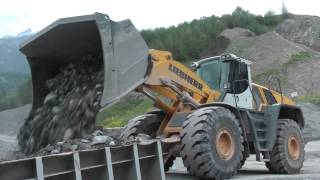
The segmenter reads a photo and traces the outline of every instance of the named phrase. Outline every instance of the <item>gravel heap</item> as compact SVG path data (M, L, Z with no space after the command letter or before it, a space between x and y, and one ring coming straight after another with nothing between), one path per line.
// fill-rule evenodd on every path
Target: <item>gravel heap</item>
M319 132L320 127L320 123L319 119L320 115L320 106L310 103L302 102L300 102L297 104L302 110L305 122L305 126L303 130L305 141L308 142L314 140L320 140L320 130Z
M14 153L14 159L21 159L42 156L51 155L70 152L77 151L95 149L100 149L106 147L112 147L125 145L129 145L135 142L141 144L149 144L155 141L149 135L140 133L134 138L129 141L124 141L119 138L119 135L121 131L121 128L117 129L101 129L96 130L92 133L87 135L80 138L76 138L63 141L57 142L53 144L49 144L36 152L32 154L27 155L19 151Z
M49 92L44 100L42 107L32 111L25 121L18 134L18 142L22 152L26 154L34 153L45 147L49 144L55 144L62 141L67 141L71 139L82 137L89 135L95 130L95 123L96 115L101 107L100 106L100 102L103 90L103 81L104 75L101 57L94 57L89 55L84 57L80 61L61 67L59 73L52 79L46 80L46 87L49 91Z
M35 153L28 156L21 155L23 156L21 157L17 156L18 160L20 158L30 157L43 156L48 155L57 154L74 151L93 149L98 149L104 147L116 146L121 144L118 138L113 137L106 135L103 131L99 130L96 130L91 134L84 136L80 138L71 139L55 143L56 144L49 144Z

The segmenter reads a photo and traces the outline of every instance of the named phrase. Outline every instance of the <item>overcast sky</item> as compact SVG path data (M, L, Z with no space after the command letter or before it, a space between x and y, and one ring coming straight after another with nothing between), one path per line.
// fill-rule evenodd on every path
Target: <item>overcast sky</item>
M57 19L63 17L90 14L97 12L105 13L109 15L112 20L121 20L130 18L138 29L142 29L160 27L166 27L206 16L216 15L219 16L230 13L238 6L255 14L264 15L268 10L272 10L277 13L281 13L282 0L125 0L61 0L0 0L0 37L7 35L14 35L29 28L35 32L43 28ZM285 4L290 12L298 14L320 15L320 6L319 0L284 0Z

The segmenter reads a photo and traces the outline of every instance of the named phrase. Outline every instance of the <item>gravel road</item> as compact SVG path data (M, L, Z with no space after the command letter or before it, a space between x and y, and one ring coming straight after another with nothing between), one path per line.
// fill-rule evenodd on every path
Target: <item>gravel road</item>
M18 132L19 129L23 123L25 118L27 117L31 109L31 105L26 105L21 107L0 112L0 160L3 160L10 159L15 151L18 149L16 136Z
M312 141L307 144L305 148L306 153L305 160L303 167L300 174L294 175L281 175L271 174L265 166L263 162L259 162L255 161L255 156L251 156L247 160L245 164L240 171L240 173L230 179L241 180L289 180L287 179L294 180L306 179L311 180L316 180L320 179L320 165L319 167L320 159L320 141ZM168 176L167 180L197 180L197 179L187 174L186 170L183 166L182 160L180 158L176 160L174 165L171 170L167 175Z

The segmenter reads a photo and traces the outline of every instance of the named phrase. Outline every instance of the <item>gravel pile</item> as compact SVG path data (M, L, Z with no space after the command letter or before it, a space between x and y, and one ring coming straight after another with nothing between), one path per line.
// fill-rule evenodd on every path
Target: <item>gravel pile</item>
M102 130L96 130L92 133L87 135L80 138L76 138L63 141L57 142L53 144L49 144L36 152L32 154L26 154L19 151L14 153L14 159L21 159L34 157L51 155L70 152L77 151L94 149L98 149L106 147L112 147L125 145L129 145L135 142L141 144L149 144L155 141L149 135L143 134L137 134L137 136L129 141L124 141L119 138L119 134L121 131L121 129L104 129Z
M58 142L54 144L49 144L32 155L26 156L22 154L18 154L16 158L18 159L28 157L44 156L47 155L58 154L67 152L83 150L92 149L98 149L98 148L114 146L120 145L120 141L117 138L106 135L103 131L97 130L90 134L85 136L81 138L70 139L65 141Z
M296 104L302 109L305 121L305 126L303 131L306 142L308 142L314 140L320 140L320 130L319 132L320 127L320 123L319 119L320 115L320 106L310 103L304 103L300 102L300 103Z
M46 87L49 91L41 107L31 112L20 129L18 136L18 142L22 152L26 154L34 153L45 147L49 144L54 144L59 142L86 136L91 134L95 129L95 118L100 108L100 102L103 90L103 80L104 74L101 56L95 57L88 55L90 56L83 57L80 61L61 67L59 73L52 79L46 80Z

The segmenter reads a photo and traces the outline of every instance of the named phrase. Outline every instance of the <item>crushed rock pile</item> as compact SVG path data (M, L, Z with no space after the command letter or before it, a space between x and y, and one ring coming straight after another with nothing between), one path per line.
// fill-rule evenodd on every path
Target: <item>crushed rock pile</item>
M20 159L40 156L44 156L57 154L77 151L94 149L98 149L106 147L112 147L131 144L135 142L141 144L149 144L155 141L149 135L143 134L138 134L135 138L130 140L131 141L126 141L120 140L118 135L114 136L110 132L106 132L101 130L96 130L91 134L87 135L81 138L77 138L59 142L57 142L54 144L49 144L45 147L36 152L37 153L27 155L21 152L15 152L15 159ZM122 130L116 130L120 132Z
M303 103L301 102L297 104L302 110L305 121L305 126L303 131L306 142L308 142L314 140L320 140L320 130L319 132L320 127L320 123L319 119L320 115L320 106L310 103Z
M26 119L18 134L18 143L23 153L28 154L34 153L45 147L49 144L54 144L59 142L86 136L91 134L95 129L95 123L96 115L101 107L100 106L100 101L102 97L103 89L103 84L104 74L101 56L95 57L88 55L77 62L66 65L60 68L59 73L53 78L46 81L46 87L49 92L45 98L43 104L40 108L33 110Z

